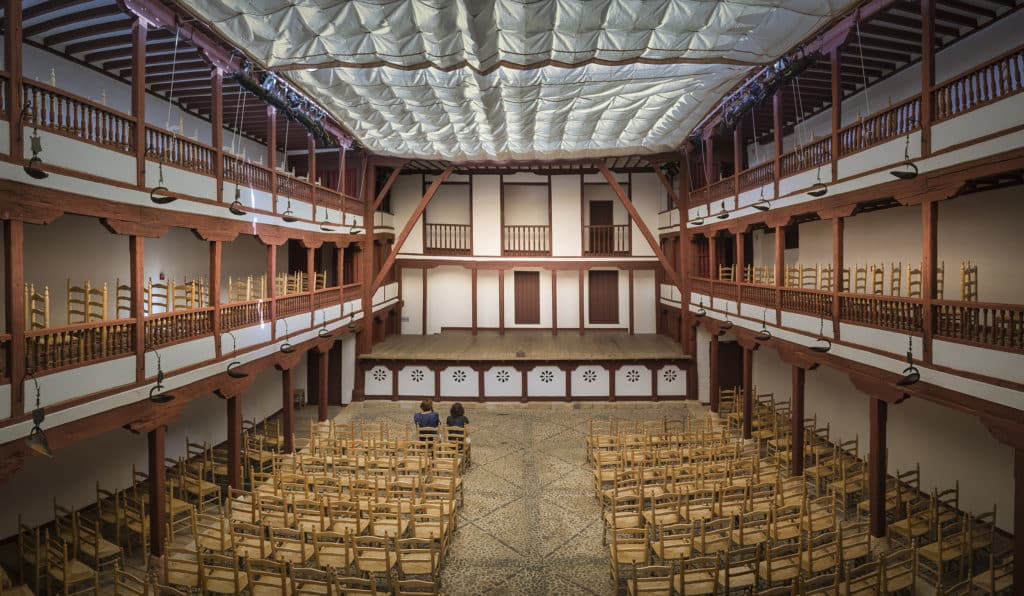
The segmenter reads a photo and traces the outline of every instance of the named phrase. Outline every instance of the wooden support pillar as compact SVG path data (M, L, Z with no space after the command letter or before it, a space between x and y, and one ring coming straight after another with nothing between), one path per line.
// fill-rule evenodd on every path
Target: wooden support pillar
M1016 447L1014 461L1014 476L1015 480L1014 489L1014 559L1019 562L1024 556L1024 533L1024 447ZM1024 585L1024 565L1015 564L1013 573L1014 585L1019 586Z
M268 302L269 320L271 324L271 340L276 339L276 282L275 284L276 272L277 246L272 244L267 246L267 263L266 267L267 273L267 296Z
M804 429L803 425L805 408L804 407L805 369L798 366L792 366L791 435L791 476L802 476L804 471Z
M775 226L775 261L774 265L775 273L775 282L776 288L784 287L785 283L785 257L784 253L785 249L785 226ZM776 324L781 325L781 292L775 290L775 298Z
M344 248L348 245L335 242L335 274L336 282L339 298L339 303L342 309L340 312L344 311Z
M844 265L844 243L845 219L836 213L832 220L833 251L832 256L833 279L831 312L832 316L833 338L840 338L840 299L839 295L842 290L842 273Z
M633 269L628 269L628 334L632 336L635 334L635 319L634 296L634 273Z
M713 183L718 181L720 177L720 171L718 167L715 167L714 147L715 145L714 136L712 135L705 139L705 170L707 185L709 186ZM710 195L708 195L709 199L709 214L710 212Z
M836 47L830 52L831 82L831 104L832 108L831 131L831 181L835 183L838 179L839 143L839 132L842 127L842 100L843 96L840 47Z
M315 249L311 248L306 248L306 273L307 277L306 282L306 292L312 294L315 290Z
M328 373L329 369L328 354L328 350L317 352L318 364L318 421L323 422L328 419Z
M209 306L212 307L211 318L215 348L215 352L219 358L222 354L222 348L221 344L222 328L220 305L221 271L222 267L222 241L209 241L210 249L210 266Z
M167 496L165 470L165 450L166 426L160 425L147 433L148 445L148 469L149 491L148 503L150 552L152 557L159 558L163 556L164 551L166 524L166 500Z
M709 346L709 378L710 408L712 412L717 413L719 409L719 380L718 376L719 362L719 335L712 334Z
M472 335L477 335L478 331L478 271L475 267L471 269L471 284L472 316Z
M6 90L7 94L6 103L10 124L9 143L9 153L11 160L17 163L23 159L22 102L23 58L23 33L22 0L4 0L4 58L8 77ZM38 110L38 105L32 107Z
M581 268L578 272L578 331L580 335L584 335L585 331L584 293L585 275L585 270Z
M214 171L216 179L217 201L223 203L224 172L223 165L224 161L223 156L223 73L217 66L211 70L211 104L210 108L211 128L211 145L214 150ZM180 131L183 137L185 131Z
M281 371L282 375L282 432L284 441L283 450L286 453L291 453L294 449L294 405L293 390L292 371L290 367Z
M270 186L273 191L272 204L272 211L277 214L277 184L276 180L277 170L277 110L272 106L268 105L266 109L266 131L265 136L267 144L267 165L270 175Z
M780 161L783 153L783 117L782 90L780 89L772 96L773 120L773 170L774 174L773 179L773 195L776 200L779 196L779 181L781 177L781 165Z
M235 395L225 400L227 405L227 437L228 459L228 483L230 487L243 489L241 462L242 434L241 396Z
M307 161L307 179L314 191L318 185L317 179L316 144L316 139L312 133L307 133L307 152L308 156ZM324 206L325 212L326 210L326 206Z
M144 278L144 237L135 235L129 237L130 271L130 316L136 320L133 337L136 356L136 383L142 383L145 378L145 337Z
M138 17L133 17L132 25L131 106L131 112L136 124L133 128L132 144L136 160L136 178L138 187L145 187L146 183L146 142L145 127L142 123L146 122L145 107L145 98L146 90L145 83L146 49L148 34L148 26L146 21Z
M425 267L421 269L421 294L422 296L421 335L426 335L428 327L428 269ZM499 271L499 289L500 287L500 273Z
M752 439L752 424L754 393L752 382L752 370L753 348L743 347L742 373L742 377L744 397L743 406L743 425L742 430L744 439Z
M933 336L935 316L934 303L937 297L937 251L938 203L932 199L921 203L922 229L922 285L921 289L922 303L922 357L925 363L932 363L933 357Z
M870 411L869 416L870 433L869 444L869 480L868 484L869 500L869 523L871 535L877 538L885 537L886 531L886 521L885 502L887 463L886 431L888 402L871 396L869 402Z
M505 302L504 277L505 269L498 269L498 300L499 322L499 334L504 336L505 328L505 311L504 306Z
M711 232L708 236L709 261L708 276L711 280L718 280L718 239L717 232ZM713 296L713 284L711 284L711 295ZM713 304L708 304L709 308L713 307Z
M552 313L551 317L552 321L552 334L556 336L558 332L557 305L557 270L553 269L551 271L551 287ZM632 279L633 273L630 269L630 280L631 296L632 294ZM630 329L632 335L632 305L630 319L631 320ZM474 297L474 306L475 304L475 295Z
M8 346L8 369L10 377L11 416L17 416L25 412L23 383L26 371L25 344L26 318L24 296L24 223L19 220L9 220L4 223L4 246L6 281L5 310L6 321L11 340ZM20 2L15 2L18 6L18 11L20 16Z
M743 157L742 152L743 148L742 129L743 131L742 122L737 122L736 126L733 131L733 155L734 165L733 169L734 173L733 178L734 209L738 209L739 206L738 201L740 189L740 173L743 169ZM758 142L755 138L754 143Z
M931 127L933 115L932 91L935 85L935 0L920 0L921 20L921 103L920 107L921 127L921 157L927 157L931 155Z
M745 269L746 265L745 256L746 233L740 232L735 236L736 240L736 266L734 270L734 278L736 282L744 282Z

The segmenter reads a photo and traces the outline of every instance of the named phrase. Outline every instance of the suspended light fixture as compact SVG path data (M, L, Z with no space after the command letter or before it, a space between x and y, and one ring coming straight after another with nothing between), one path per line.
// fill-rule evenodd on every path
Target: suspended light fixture
M321 338L327 338L331 336L331 332L328 330L327 326L326 311L323 311L322 315L323 315L322 325L318 331L318 336Z
M904 156L904 161L902 162L901 169L895 169L890 171L890 174L895 177L904 180L909 180L917 177L919 172L918 166L912 162L909 155L910 133L906 136ZM908 123L908 126L912 126L914 123Z
M320 223L320 230L326 232L333 232L334 228L330 224L328 217L329 213L328 209L326 205L324 205L324 219ZM314 206L314 212L315 210L315 204ZM315 220L315 214L314 217Z
M717 219L722 220L726 219L730 217L730 213L726 209L725 202L724 199L721 203L721 210L716 216Z
M291 345L288 341L288 337L290 333L287 322L287 320L283 318L281 321L285 328L285 334L284 341L279 347L279 351L287 354L295 352L295 347Z
M153 352L156 356L157 360L157 365L156 384L150 389L149 396L149 401L159 404L170 402L175 399L174 395L163 391L164 387L163 383L165 376L162 366L161 357L159 352L154 347L150 346L148 350Z
M760 342L769 341L772 337L772 335L766 326L766 308L764 308L762 316L762 327L760 331L755 335L755 339Z
M728 303L726 303L725 310L725 320L721 323L720 328L726 330L730 329L734 326L733 322L729 318L729 308Z
M37 118L33 117L33 131L30 137L30 147L32 155L28 162L23 169L29 176L35 179L43 179L47 178L49 174L38 166L44 161L39 155L42 150L41 138L38 133L38 125ZM32 104L28 101L22 111L23 118L32 111Z
M704 307L703 302L703 298L701 298L699 302L699 309L694 313L696 317L704 317L708 314Z
M248 377L249 373L245 371L235 368L241 365L241 363L235 359L237 351L237 341L235 335L230 331L224 331L232 338L232 361L227 365L226 372L229 377L239 379Z
M238 184L236 181L234 192L234 199L229 208L230 212L235 215L242 216L247 213L244 208L244 206L241 202L241 192Z
M162 156L160 154L158 164L158 179L157 186L152 189L150 193L150 198L153 203L161 205L168 204L177 200L177 197L169 194L169 190L165 185L162 164Z
M809 349L818 353L825 353L829 352L832 346L831 340L825 336L823 330L824 318L821 316L819 326L819 333L815 340L815 344L809 346Z
M237 154L237 150L239 143L239 138L242 121L241 116L245 109L245 105L248 95L247 93L240 93L236 100L235 112L234 135L234 139L232 143L232 153ZM234 200L229 207L229 211L234 215L243 216L247 213L241 201L241 193L238 181L238 174L236 171L235 178ZM244 149L242 157L244 162Z
M158 181L157 186L152 189L150 193L150 198L153 203L161 205L168 204L176 200L177 197L169 195L164 181L162 165L164 157L163 153L155 151L153 148L147 148L146 154L156 155L158 159ZM178 47L178 43L180 38L180 29L176 29L174 49L172 56L172 64L169 90L167 100L168 105L167 116L165 124L165 129L170 130L170 122L173 100L173 94L176 75L176 63ZM184 137L184 131L179 129L178 133ZM138 126L142 126L141 122Z
M358 326L355 319L350 317L350 321L347 327L350 332L355 332L358 328Z
M767 211L771 209L771 203L764 195L764 183L760 187L760 197L758 201L752 204L753 208L759 211ZM755 155L755 160L760 164L760 154L756 124L756 115L754 111L751 111L751 115L753 132L753 139Z
M700 213L700 208L698 205L697 210L697 217L689 222L691 224L696 226L700 226L704 224L704 217ZM708 212L710 215L709 207Z
M41 425L45 418L45 411L41 404L41 392L33 371L26 371L26 377L32 379L34 385L36 402L35 407L32 412L32 416L33 426L26 440L27 445L34 451L40 454L51 458L53 454Z
M908 334L908 347L906 355L908 366L902 372L903 377L895 383L900 386L908 386L917 383L920 379L920 370L914 365L913 354L913 336Z
M287 200L286 210L282 213L281 218L284 222L291 223L297 222L299 219L294 213L292 209L290 196Z

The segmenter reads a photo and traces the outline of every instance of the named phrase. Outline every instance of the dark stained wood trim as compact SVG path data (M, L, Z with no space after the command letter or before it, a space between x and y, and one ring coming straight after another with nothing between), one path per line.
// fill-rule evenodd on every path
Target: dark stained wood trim
M395 261L408 268L434 268L444 266L456 266L468 269L490 270L492 271L525 268L549 270L572 271L614 267L620 270L657 270L660 265L654 260L621 261L611 260L598 261L593 259L573 258L564 260L548 259L534 261L505 259L467 259L413 258L403 257Z
M557 312L557 270L551 270L550 274L551 294L551 327L553 335L557 335L558 331ZM629 273L632 277L632 272Z
M755 398L754 393L752 377L753 356L754 348L744 346L742 352L742 372L743 394L743 410L742 427L743 439L748 440L752 438L752 431L753 402Z
M921 292L923 317L922 322L922 357L926 363L931 364L933 360L933 349L934 313L933 303L936 298L936 292L938 229L938 210L936 201L926 201L921 204L922 232L922 260L921 269L922 277ZM931 0L922 0L922 7L925 2L931 3Z
M216 358L222 357L221 337L222 333L221 315L220 304L222 257L223 242L219 241L211 241L209 245L209 273L210 277L209 296L209 305L212 309L211 318Z
M290 453L294 451L294 407L293 388L292 371L291 367L281 370L282 408L282 432L284 440L283 449L284 453Z
M782 102L783 98L783 94L781 91L774 94L772 98L773 130L773 198L779 199L779 190L781 167L781 157L783 153L783 138L784 138L782 117L783 107ZM707 215L710 215L710 207Z
M4 266L6 277L5 318L10 339L8 350L8 370L10 382L11 417L19 416L25 412L24 389L23 384L26 372L25 343L26 319L24 296L24 222L17 220L9 220L4 223ZM20 16L20 2L15 0L14 4L18 5L18 13ZM10 9L11 2L7 2Z
M427 335L428 311L428 272L427 268L421 269L422 313L421 335Z
M318 360L317 378L318 386L318 404L317 421L322 422L328 420L328 380L329 364L328 360L329 350L320 350L315 352ZM312 350L306 354L314 354Z
M170 228L166 225L162 225L158 223L144 223L108 218L102 218L100 221L104 227L113 234L154 238L159 238L165 235Z
M241 456L242 442L242 420L241 395L236 395L226 399L227 448L228 454L228 486L239 489L244 488L242 481Z
M149 432L147 437L148 449L149 508L148 513L150 548L151 557L160 558L163 554L166 523L165 518L166 507L165 460L166 426L159 426Z
M710 410L716 414L719 409L719 394L720 390L719 381L719 335L713 332L709 346L709 378Z
M267 278L267 290L269 317L271 324L271 340L276 340L276 285L275 281L277 273L276 269L277 253L278 244L267 244L266 264Z
M804 443L805 393L805 369L799 366L792 366L792 390L791 413L791 476L798 477L803 475L804 461Z
M131 114L135 119L135 124L133 131L133 142L136 161L136 183L140 188L146 186L146 151L145 126L137 124L146 122L145 106L146 90L145 80L146 56L146 47L148 35L148 22L136 15L132 20L131 109Z
M777 288L783 287L785 283L785 259L784 255L785 247L785 226L775 226L775 260L774 264L775 286ZM776 325L781 325L781 292L776 291L775 315L776 321Z
M842 58L840 48L836 47L830 53L830 76L831 98L831 127L831 179L833 183L838 180L838 170L840 137L839 133L842 128L842 95L843 97L841 62ZM777 190L780 171L776 162L777 169L775 170L776 184Z
M634 291L634 272L631 268L628 272L628 331L629 335L634 335L635 331L635 314Z
M505 332L505 301L504 278L504 269L498 269L498 294L499 332L503 336Z
M133 339L134 339L136 357L135 372L135 382L141 384L145 379L145 338L144 317L145 313L144 302L144 249L145 239L141 236L131 235L129 239L130 271L130 313L136 322Z
M832 258L833 276L832 299L832 331L834 340L840 338L840 293L848 290L842 287L843 280L844 258L845 226L845 219L837 215L832 220Z
M211 139L210 144L213 151L213 167L216 184L216 199L218 203L223 203L224 179L223 136L224 127L223 120L223 72L219 67L213 66L210 72L210 91L211 103L210 107ZM309 181L313 182L312 176Z
M887 528L886 521L885 501L887 466L887 415L888 403L884 400L872 397L869 401L869 424L870 428L869 449L868 491L869 495L869 525L872 536L879 538L885 537Z
M921 124L920 146L921 156L927 159L931 154L931 130L933 115L932 95L931 91L935 86L935 0L920 0L919 4L921 28L921 52L920 69L921 77L920 112Z
M235 229L207 228L195 228L193 231L194 235L201 240L208 242L218 241L223 242L232 242L238 237L239 231Z
M10 126L8 154L15 163L21 163L23 159L23 120L20 108L22 103L23 59L23 33L22 0L4 0L4 62L8 77L5 98Z
M393 185L401 173L403 167L399 166L393 168L392 171L381 190L375 198L369 211L371 214L377 211Z
M583 269L578 270L578 316L579 334L584 335L585 334L584 287L584 277L585 273Z
M475 268L471 270L471 280L472 326L472 334L477 336L478 326L478 272Z

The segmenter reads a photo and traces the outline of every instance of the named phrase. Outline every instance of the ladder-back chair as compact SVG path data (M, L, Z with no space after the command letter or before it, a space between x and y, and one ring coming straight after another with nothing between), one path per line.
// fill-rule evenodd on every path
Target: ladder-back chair
M718 279L722 281L735 281L735 267L732 265L719 265L718 272Z
M820 266L816 264L814 267L809 266L803 267L798 266L800 278L800 288L805 289L813 289L817 288L819 279Z
M878 295L884 294L884 265L879 266L875 265L870 265L871 285L871 294Z
M175 311L182 310L190 310L198 308L197 286L195 280L177 284L171 284L172 301L171 310Z
M46 328L50 327L50 306L48 286L43 286L42 294L36 291L34 284L25 284L25 288L24 292L25 296L26 328L30 330Z
M129 284L122 284L119 278L115 280L115 318L122 319L131 317L131 293L132 289Z
M832 290L834 282L834 271L831 265L828 265L821 268L818 277L818 289L828 291Z
M168 280L161 283L154 283L151 276L147 282L144 292L145 315L150 316L164 312L169 312L171 308L170 296L171 290L174 286L173 280Z
M94 288L88 280L81 286L74 285L69 277L67 283L67 325L103 320L107 318L108 289L106 282L100 287Z
M890 296L900 296L902 293L902 263L899 262L890 264Z
M977 265L972 265L970 261L961 262L960 270L961 284L961 301L978 301L978 269Z
M908 264L905 271L905 276L907 283L907 297L912 298L921 298L923 294L923 273L921 267L915 268Z
M327 271L326 270L315 273L315 290L323 289L327 287Z
M935 294L937 299L942 300L944 297L944 261L940 261L936 268L935 285L936 290Z

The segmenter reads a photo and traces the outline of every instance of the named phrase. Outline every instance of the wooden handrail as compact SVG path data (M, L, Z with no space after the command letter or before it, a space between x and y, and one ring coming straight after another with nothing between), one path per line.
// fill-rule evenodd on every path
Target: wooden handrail
M65 332L71 332L127 324L132 324L136 322L136 318L125 318L121 319L107 319L96 321L86 322L69 325L49 327L37 329L25 330L25 337L39 337L49 335L56 331ZM11 337L7 335L8 341Z
M135 117L117 112L104 105L39 82L24 80L22 84L25 106L32 105L25 123L65 136L125 153L132 153L134 144L134 128L137 124Z
M941 122L1024 90L1024 46L1019 46L969 70L933 87L932 91L935 121Z

